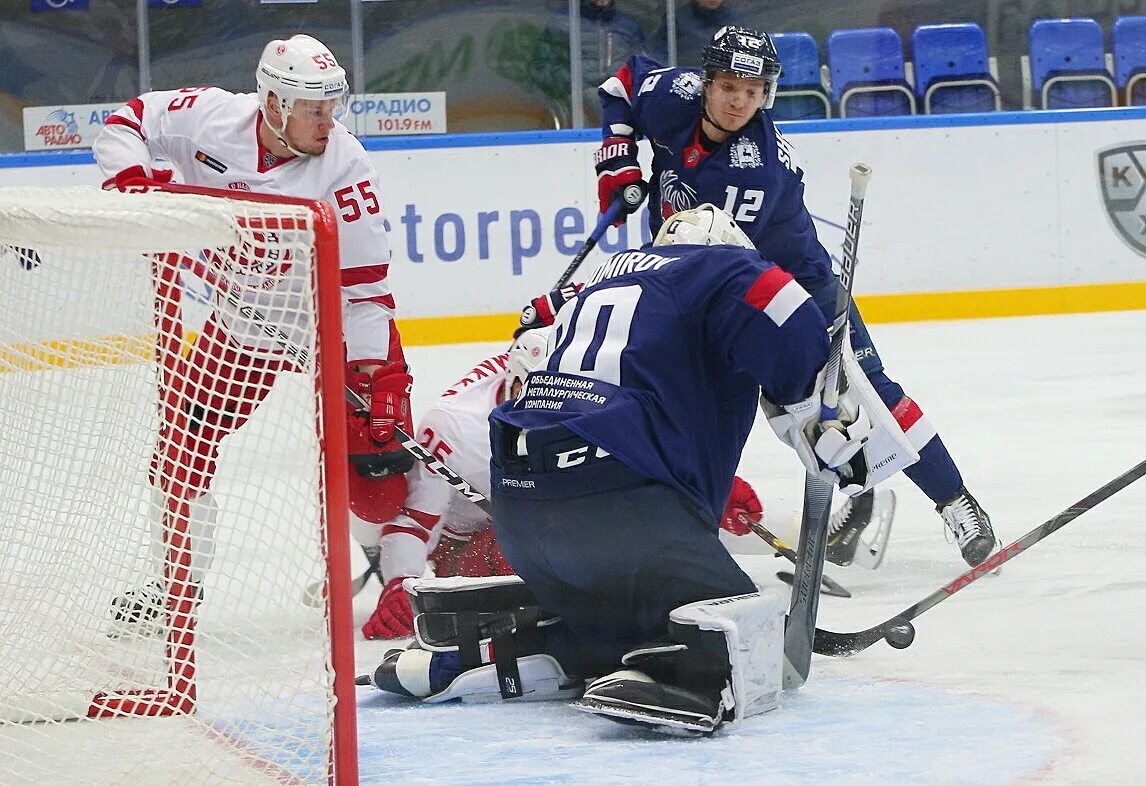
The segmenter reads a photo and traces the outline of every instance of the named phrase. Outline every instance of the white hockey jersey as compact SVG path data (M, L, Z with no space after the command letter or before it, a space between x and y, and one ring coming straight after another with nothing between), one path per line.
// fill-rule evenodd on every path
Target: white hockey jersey
M497 403L499 394L508 371L508 352L483 361L443 394L418 422L417 439L430 452L445 463L485 496L490 494L490 475L489 414ZM419 462L408 475L407 508L443 517L440 523L453 532L468 534L489 528L489 518L483 511Z
M336 124L324 154L278 159L259 143L258 128L263 121L256 94L233 94L212 86L146 93L132 100L111 115L93 145L96 160L106 179L134 165L175 169L175 182L226 190L259 192L327 201L337 214L342 276L343 329L348 360L390 360L400 348L393 326L395 303L386 278L391 255L388 237L389 224L383 209L378 177L360 142L342 125ZM268 282L265 271L252 271L246 280L236 280L244 300L284 312L282 302L296 296L300 286L296 268L293 282L289 264L274 271L278 283ZM227 331L246 346L273 351L268 339L220 300L217 307ZM305 332L305 326L295 326L295 331Z

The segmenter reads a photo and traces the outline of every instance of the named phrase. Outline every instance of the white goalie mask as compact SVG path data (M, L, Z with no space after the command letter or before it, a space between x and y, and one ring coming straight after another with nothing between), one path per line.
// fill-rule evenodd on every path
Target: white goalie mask
M750 249L756 248L747 235L737 224L730 214L710 203L706 203L697 207L675 213L665 220L653 243L656 246L679 244L698 245L732 245Z
M256 78L258 96L262 107L267 108L270 94L274 93L285 125L286 119L294 110L295 101L302 99L317 102L333 101L332 116L337 120L345 114L349 95L346 73L326 46L313 37L299 34L285 40L272 40L265 47L257 67Z
M523 383L529 373L541 367L548 356L548 341L550 328L546 327L525 331L514 342L509 351L508 372L503 385L504 399L508 400L513 397L513 388L516 383Z

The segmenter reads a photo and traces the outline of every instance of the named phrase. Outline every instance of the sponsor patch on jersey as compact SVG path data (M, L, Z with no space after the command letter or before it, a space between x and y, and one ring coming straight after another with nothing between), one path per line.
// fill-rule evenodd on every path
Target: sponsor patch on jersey
M758 146L752 139L741 137L730 147L730 165L734 168L756 168L763 165L762 156Z
M699 95L701 86L701 78L699 74L692 72L682 72L675 77L670 88L670 92L679 97L688 100L694 99Z
M195 159L218 173L223 173L229 168L224 164L218 160L201 151L197 151L194 156Z

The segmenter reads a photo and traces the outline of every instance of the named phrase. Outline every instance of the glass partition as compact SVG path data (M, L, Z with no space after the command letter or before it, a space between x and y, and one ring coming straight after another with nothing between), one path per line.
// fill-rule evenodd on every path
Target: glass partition
M1021 109L1040 104L1027 64L1029 27L1035 19L1086 16L1101 27L1107 68L1113 56L1112 25L1119 17L1146 14L1146 0L693 0L323 0L319 2L275 2L247 0L0 0L0 153L24 150L23 108L56 106L64 116L76 105L124 102L143 90L212 84L234 91L254 90L254 65L266 41L304 31L324 41L351 73L352 84L369 93L445 91L448 131L467 132L593 127L600 121L595 87L634 53L643 52L667 64L699 65L700 49L720 25L740 23L774 32L807 32L818 45L821 63L828 63L827 40L837 30L886 26L899 33L909 81L913 78L912 32L923 24L973 22L983 30L1003 109Z

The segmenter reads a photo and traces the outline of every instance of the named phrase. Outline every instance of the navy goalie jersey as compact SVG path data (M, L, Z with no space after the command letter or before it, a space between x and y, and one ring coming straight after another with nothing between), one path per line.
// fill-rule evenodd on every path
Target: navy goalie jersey
M794 276L807 290L815 292L831 274L831 259L819 241L804 202L803 174L794 150L765 113L760 112L738 132L709 151L702 144L700 122L702 118L701 75L696 69L668 68L645 56L637 55L599 87L604 136L648 137L653 153L648 210L650 237L655 237L665 219L671 214L709 202L731 214L764 256Z
M550 338L550 352L545 367L529 374L520 399L500 405L491 415L495 434L507 426L530 430L531 441L549 431L573 434L605 451L639 476L664 483L684 494L710 522L718 522L755 415L761 390L775 404L791 404L808 397L829 350L826 322L806 291L791 276L750 249L728 246L667 245L617 253L597 272L584 290L560 310Z

